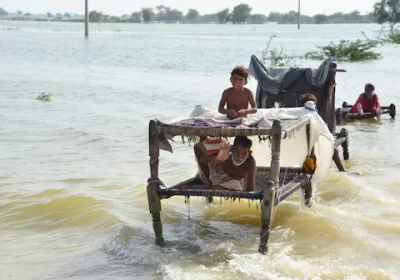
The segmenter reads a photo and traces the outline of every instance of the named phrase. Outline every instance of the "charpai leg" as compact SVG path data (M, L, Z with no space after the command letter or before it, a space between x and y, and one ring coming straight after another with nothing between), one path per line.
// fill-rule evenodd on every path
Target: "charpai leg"
M265 254L268 250L267 246L269 238L273 217L272 217L275 201L275 191L274 184L271 180L268 185L264 187L263 194L263 199L261 205L261 220L262 226L261 224L260 241L259 250L258 250L261 254Z
M153 227L155 234L155 244L158 245L162 246L165 244L163 236L163 231L161 219L161 200L157 192L159 185L158 183L149 183L147 187L147 191L149 207L151 215L152 215Z

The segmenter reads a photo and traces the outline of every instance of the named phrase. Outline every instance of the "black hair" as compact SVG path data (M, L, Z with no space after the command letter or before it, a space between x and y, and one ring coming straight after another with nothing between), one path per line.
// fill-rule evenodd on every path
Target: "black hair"
M317 101L316 96L314 94L310 93L305 93L300 96L300 105L303 106L304 106L307 101L313 101L316 105Z
M248 148L250 150L252 146L252 141L245 136L237 136L234 141L233 146L235 146L239 145L245 148Z

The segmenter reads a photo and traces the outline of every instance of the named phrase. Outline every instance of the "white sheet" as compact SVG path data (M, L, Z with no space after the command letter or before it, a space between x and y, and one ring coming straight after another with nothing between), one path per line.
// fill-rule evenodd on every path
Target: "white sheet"
M249 115L245 118L239 118L232 120L227 119L226 115L218 113L217 110L207 108L201 105L196 106L190 115L190 117L174 119L163 123L172 125L177 124L189 124L197 120L213 123L232 123L250 125L257 124L257 127L266 128L271 128L273 119L287 119L310 118L310 149L307 145L307 141L306 126L300 129L292 136L282 140L281 144L280 163L281 167L301 167L307 155L309 155L313 146L317 161L317 168L313 178L313 182L318 182L324 179L330 167L333 154L334 138L326 125L316 110L313 102L309 101L305 107L295 108L284 108L258 109L257 113ZM258 136L253 136L249 137L253 142L252 152L258 166L270 166L271 156L271 152L270 143L265 141L260 143ZM233 144L233 139L228 140Z

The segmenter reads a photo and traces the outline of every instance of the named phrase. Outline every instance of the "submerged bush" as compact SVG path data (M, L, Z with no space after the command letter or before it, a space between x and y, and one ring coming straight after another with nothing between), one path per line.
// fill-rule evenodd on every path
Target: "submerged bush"
M271 41L272 43L273 38L277 37L277 35L272 35L274 36L271 36L264 50L262 51L261 58L262 63L268 68L278 67L282 67L290 65L292 66L295 65L295 60L300 57L295 56L291 56L284 54L284 50L282 46L279 49L275 47L272 49L270 49Z
M385 42L397 44L400 44L400 31L396 30L397 31L391 32L389 34L384 36L383 41Z
M337 44L331 42L330 45L317 47L320 51L309 52L305 54L305 59L322 60L328 58L338 61L357 61L377 59L382 55L371 50L381 44L381 41L368 39L364 40L359 39L355 41L342 40Z

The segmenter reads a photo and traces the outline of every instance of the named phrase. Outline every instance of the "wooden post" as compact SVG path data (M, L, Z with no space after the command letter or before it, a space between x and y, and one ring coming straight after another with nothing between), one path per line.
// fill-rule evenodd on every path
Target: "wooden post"
M309 153L310 153L310 150L312 155L313 153L314 155L314 150L313 148L311 152L310 146L311 144L311 129L310 124L307 124L306 127L307 144L308 151L306 152Z
M336 63L332 63L332 72L330 76L327 88L327 100L325 110L325 114L323 118L329 129L331 133L335 133L336 126L335 119L335 88L336 84L335 80L336 72L336 67L337 67Z
M88 27L89 23L89 17L88 4L88 0L85 0L85 36L88 37L89 33Z
M148 200L150 212L152 216L153 225L153 229L155 233L155 244L161 246L165 244L163 236L163 231L160 212L161 214L161 201L157 191L159 188L159 184L155 182L153 183L150 182L147 187L147 190Z
M260 240L259 253L265 254L268 249L267 245L269 237L272 220L272 215L275 203L275 193L277 188L279 188L280 162L280 147L282 135L282 131L281 124L280 120L274 120L273 123L271 133L271 160L270 173L271 179L263 189L263 199L261 205L261 220L262 224L260 236Z
M298 31L300 28L300 0L298 0Z
M150 166L150 172L151 176L150 179L153 180L158 180L158 175L159 155L159 139L157 131L157 125L156 121L152 120L151 120L149 124L149 150L150 162L149 160Z
M309 183L308 183L302 187L303 191L304 198L304 202L307 207L311 207L312 203L312 184L310 179Z
M258 250L261 254L265 254L268 250L268 246L267 246L269 238L273 217L272 218L275 201L275 183L272 181L268 181L266 186L263 187L263 197L261 205L261 220L262 226L261 224L260 241L259 250Z
M158 176L159 154L159 139L157 129L157 124L155 120L151 120L149 124L149 140L150 172L151 176L148 180L147 193L150 213L152 214L153 227L155 234L155 244L162 246L164 245L163 232L160 211L161 213L161 200L157 192L160 186L160 182Z
M348 149L349 145L349 135L347 129L343 128L342 128L340 132L340 137L345 137L346 139L342 144L343 152L343 156L344 160L348 160L349 158L349 153Z
M274 183L275 187L279 185L280 163L280 148L282 135L282 131L281 124L280 120L274 120L273 122L271 134L271 167L270 165L271 173L271 179Z
M332 158L335 164L340 172L345 171L345 169L341 160L339 156L338 150L335 147L334 149L334 153Z

